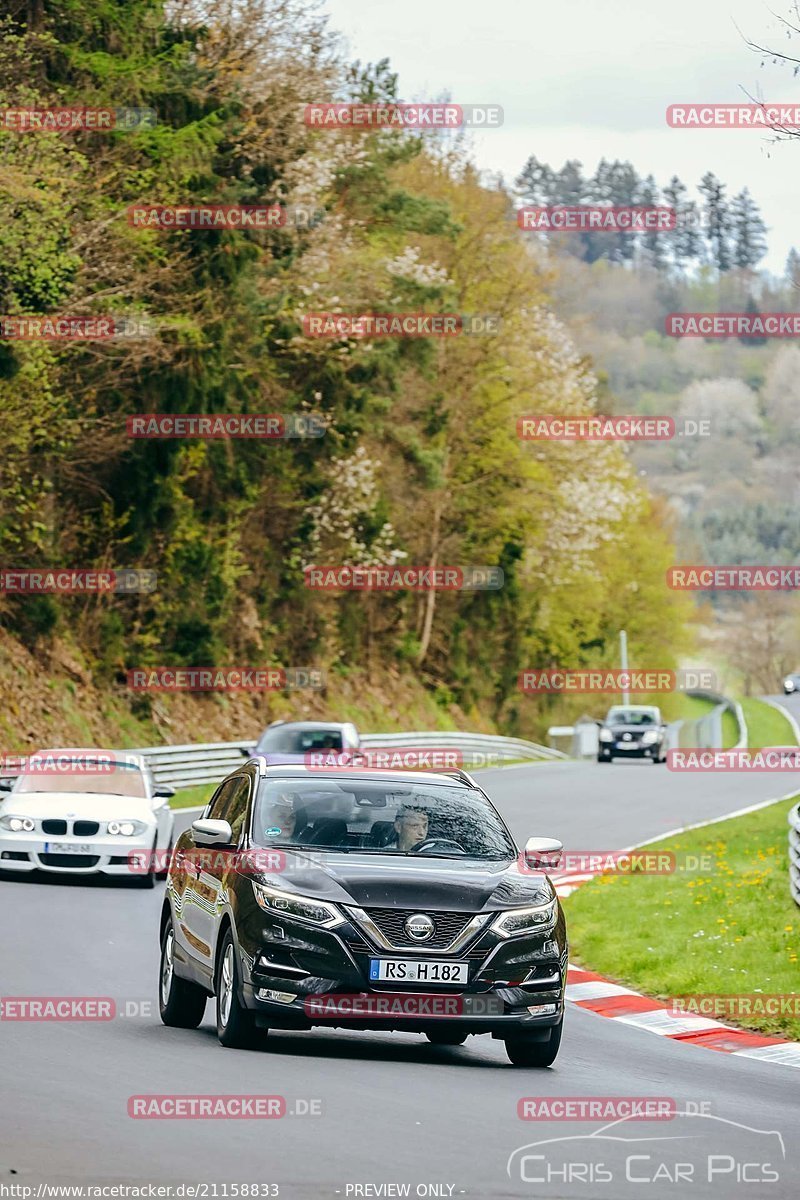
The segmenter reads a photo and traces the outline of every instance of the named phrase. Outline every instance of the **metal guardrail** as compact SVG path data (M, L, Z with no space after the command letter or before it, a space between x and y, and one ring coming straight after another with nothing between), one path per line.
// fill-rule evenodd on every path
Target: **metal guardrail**
M790 829L788 842L789 848L789 876L790 890L795 903L800 904L800 803L790 810L788 818Z
M516 760L560 760L568 757L559 751L522 739L448 731L409 731L411 732L361 734L363 748L435 748L459 750L463 756L463 765L467 768L490 765L495 761L504 762ZM243 740L238 742L156 746L142 748L132 751L145 756L157 781L179 788L218 782L243 762L254 750L255 741Z

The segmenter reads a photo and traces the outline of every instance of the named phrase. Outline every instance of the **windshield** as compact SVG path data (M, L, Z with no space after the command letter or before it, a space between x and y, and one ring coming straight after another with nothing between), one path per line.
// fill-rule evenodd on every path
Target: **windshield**
M45 771L20 776L14 790L16 792L27 792L111 794L129 797L145 798L146 794L144 776L137 768L129 766L115 767L111 770L82 771L74 770L67 774Z
M461 787L434 784L325 778L317 780L271 780L262 784L253 818L253 842L261 846L281 845L386 855L411 854L501 860L512 859L516 853L513 841L496 813L477 793Z
M624 708L611 708L606 719L607 724L642 726L653 726L659 723L657 715L651 710Z
M265 732L258 743L257 753L304 754L309 751L322 750L342 751L343 747L341 730L334 728L327 729L323 728L308 729L286 728L278 727Z

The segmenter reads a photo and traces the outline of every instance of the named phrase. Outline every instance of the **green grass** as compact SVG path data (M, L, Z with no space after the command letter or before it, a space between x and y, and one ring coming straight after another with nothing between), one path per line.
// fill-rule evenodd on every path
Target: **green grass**
M800 991L798 948L800 937L800 911L791 898L788 884L787 815L797 796L751 813L656 843L647 848L710 856L710 870L662 875L605 875L585 884L565 900L573 961L662 1000L687 994L736 993L786 994ZM800 1041L800 1017L785 1015L772 1017L755 1016L739 1023L766 1034L778 1034Z
M170 801L170 808L178 809L202 805L205 806L218 784L210 783L177 790L175 795Z
M771 706L757 699L743 698L741 704L748 730L748 747L759 748L770 746L792 746L797 743L789 722L783 715Z

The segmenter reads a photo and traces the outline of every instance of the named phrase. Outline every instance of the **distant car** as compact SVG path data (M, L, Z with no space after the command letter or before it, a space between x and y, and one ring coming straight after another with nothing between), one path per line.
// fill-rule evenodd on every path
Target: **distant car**
M598 762L609 763L615 757L630 757L649 758L656 764L666 761L666 740L667 728L662 719L660 709L655 706L614 706L609 711L599 731Z
M786 676L783 681L783 690L786 695L792 694L800 690L800 673L795 673Z
M360 737L357 728L351 723L312 721L293 722L279 721L270 725L262 734L253 753L267 756L271 763L302 764L306 761L306 756L312 753L328 751L336 755L357 755L360 749Z
M167 784L157 784L145 759L138 754L93 748L61 748L39 751L22 761L18 775L0 779L0 871L29 873L36 870L74 874L102 873L106 875L128 877L145 887L153 887L157 873L166 875L166 861L173 842L174 817L168 803L175 790ZM158 853L164 854L164 867L159 872Z

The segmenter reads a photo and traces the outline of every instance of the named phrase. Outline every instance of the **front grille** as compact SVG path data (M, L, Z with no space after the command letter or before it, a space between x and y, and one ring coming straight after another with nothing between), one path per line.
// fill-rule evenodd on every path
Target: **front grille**
M99 831L99 823L92 821L84 821L76 820L73 826L73 834L76 836L95 836Z
M62 835L67 833L67 823L65 820L51 819L42 820L42 829L44 833L52 835Z
M49 853L41 853L39 857L41 862L47 866L78 869L83 868L90 868L96 866L99 861L99 856Z
M392 945L403 949L417 947L424 949L445 949L455 940L475 914L470 913L427 911L422 909L371 908L366 910L369 916L384 936ZM404 929L404 923L408 917L417 912L424 912L434 921L434 933L429 939L422 941L411 938Z

